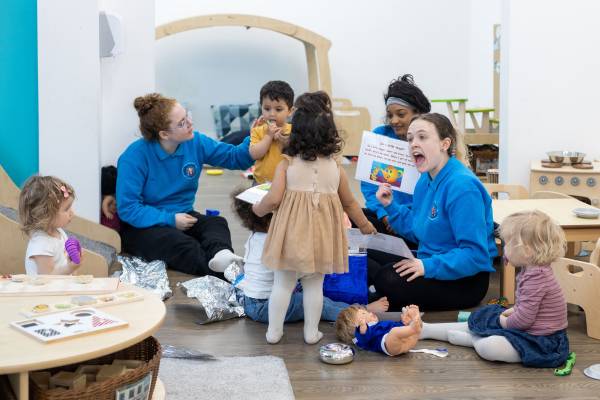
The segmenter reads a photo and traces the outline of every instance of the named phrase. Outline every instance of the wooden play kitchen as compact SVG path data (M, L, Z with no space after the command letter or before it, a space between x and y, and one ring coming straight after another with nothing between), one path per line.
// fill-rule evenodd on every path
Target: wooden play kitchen
M586 161L584 153L575 153L580 155L571 159L567 156L552 155L548 160L534 161L531 164L530 177L530 192L534 193L538 191L551 191L589 199L591 205L598 207L600 204L600 162L596 161ZM549 152L550 155L555 152Z

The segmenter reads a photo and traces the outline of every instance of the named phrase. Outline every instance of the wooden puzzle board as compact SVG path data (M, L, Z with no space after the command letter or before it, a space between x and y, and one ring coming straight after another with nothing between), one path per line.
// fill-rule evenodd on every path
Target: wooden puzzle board
M31 318L59 312L70 311L92 307L97 308L128 303L145 299L141 293L133 291L127 291L123 292L119 291L114 293L94 296L90 296L94 301L94 303L85 305L78 305L73 302L74 299L51 303L40 303L32 299L31 305L27 307L20 309L21 314L27 317Z
M89 283L78 283L75 276L39 275L35 277L31 276L27 276L23 282L15 282L9 278L0 278L0 296L38 296L57 295L96 294L111 293L117 290L119 283L118 278L95 278ZM43 284L34 284L35 279L43 279L47 282Z
M69 311L42 316L31 319L16 321L11 322L11 326L28 335L45 343L88 334L129 325L127 322L90 307L84 309Z

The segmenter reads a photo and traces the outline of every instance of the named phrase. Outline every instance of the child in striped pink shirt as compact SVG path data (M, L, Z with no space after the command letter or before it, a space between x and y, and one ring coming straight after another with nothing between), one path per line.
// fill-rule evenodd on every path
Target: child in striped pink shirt
M500 235L505 244L504 253L507 260L512 264L522 268L517 277L516 303L513 308L505 309L498 305L489 305L471 313L468 323L424 324L421 338L443 340L458 345L473 347L482 358L493 361L518 362L531 367L556 367L564 363L569 353L569 344L566 332L567 324L567 311L565 298L549 264L565 254L566 242L562 229L551 220L549 216L539 211L527 211L513 214L505 219L500 229Z

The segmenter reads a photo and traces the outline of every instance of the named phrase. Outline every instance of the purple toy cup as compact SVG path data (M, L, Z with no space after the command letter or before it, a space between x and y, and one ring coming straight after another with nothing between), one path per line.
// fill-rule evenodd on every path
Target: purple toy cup
M80 264L81 260L81 246L79 241L74 237L69 237L65 243L65 249L71 261L76 264Z

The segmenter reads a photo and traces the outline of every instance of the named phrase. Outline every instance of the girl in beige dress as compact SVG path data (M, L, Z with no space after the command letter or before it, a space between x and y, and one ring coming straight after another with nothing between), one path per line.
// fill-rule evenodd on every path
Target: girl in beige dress
M377 233L375 228L366 218L351 192L345 172L340 168L338 158L334 156L340 152L342 144L333 119L330 99L325 92L304 93L296 100L289 145L284 151L284 159L277 166L270 191L261 201L252 207L258 217L274 211L262 257L262 263L274 271L274 285L269 301L269 325L266 335L267 342L277 344L283 335L284 318L296 283L300 278L304 292L303 303L305 315L304 324L304 341L309 344L317 343L323 335L318 329L323 300L322 286L324 274L348 272L347 240L343 212L347 213L363 234Z

